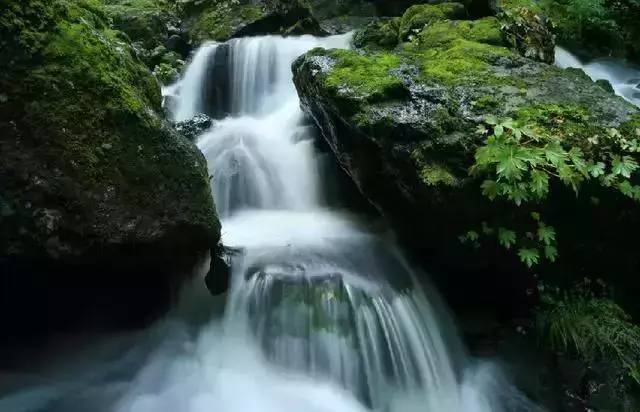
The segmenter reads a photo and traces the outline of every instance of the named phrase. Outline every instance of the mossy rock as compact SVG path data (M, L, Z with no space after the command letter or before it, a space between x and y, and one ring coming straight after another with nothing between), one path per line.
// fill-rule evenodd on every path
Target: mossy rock
M139 42L146 48L153 48L165 42L168 37L168 26L171 24L177 24L177 16L175 12L166 0L102 0L105 4L105 10L113 22L113 27L126 33L132 41Z
M466 11L464 6L460 3L440 3L442 4L430 5L423 4L411 6L402 17L400 22L399 33L400 39L403 41L407 40L412 34L420 31L426 26L437 21L461 19L466 17Z
M356 31L353 38L353 43L355 47L360 48L370 47L375 48L394 48L399 42L399 38L400 18L393 18L395 19L383 20L375 20Z
M125 36L109 27L107 14L98 2L89 0L10 0L0 19L0 86L3 96L0 102L0 149L3 159L0 165L0 196L3 200L3 213L0 217L0 269L5 259L15 262L56 262L70 272L80 270L127 274L155 274L162 284L167 273L186 273L185 260L193 259L216 245L219 238L219 224L212 201L207 170L203 156L192 143L178 135L159 115L161 103L159 84L142 62L137 59ZM116 263L121 269L109 272Z
M293 34L302 34L302 30L309 29L312 33L317 33L318 25L300 22L311 17L310 11L302 1L296 0L251 1L247 0L209 0L187 9L184 16L185 26L194 42L199 43L209 40L224 41L236 37L265 34L286 33L288 29Z
M514 119L531 125L543 135L559 136L568 149L575 146L587 153L595 149L587 137L604 134L611 128L635 134L640 110L593 82L581 70L564 70L524 57L509 47L496 17L472 21L443 19L432 21L408 41L390 49L330 50L315 49L294 62L294 79L304 109L317 123L344 170L350 175L361 191L391 222L401 238L418 259L447 273L480 272L494 276L505 275L494 281L506 285L525 279L528 272L512 255L485 248L480 255L460 244L458 236L483 222L504 219L521 222L529 216L530 209L491 201L481 194L479 178L469 173L476 149L484 143L484 137L476 133L476 128L489 116ZM623 250L615 239L631 227L640 230L636 205L614 190L602 194L594 188L584 191L600 198L600 206L594 209L589 195L558 189L539 209L548 212L550 221L565 238L558 271L564 275L596 271L603 274L615 264L618 279L633 279L640 267L639 258L629 258L632 249L640 246L637 242ZM597 248L611 254L605 266L592 255ZM581 219L598 221L598 233L589 229ZM519 285L522 302L531 301Z

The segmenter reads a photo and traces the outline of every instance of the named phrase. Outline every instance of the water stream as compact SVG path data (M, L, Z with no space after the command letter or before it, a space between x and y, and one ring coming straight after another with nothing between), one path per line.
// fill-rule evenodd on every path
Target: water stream
M302 114L289 68L295 57L314 47L347 47L347 35L324 38L267 36L233 40L223 46L215 43L204 45L195 55L181 82L166 90L176 94L173 116L181 121L208 110L203 92L212 64L226 69L216 72L229 80L224 112L197 141L208 161L215 199L222 222L224 244L242 250L232 261L232 282L223 317L216 316L216 300L206 294L200 276L185 288L179 306L151 329L137 334L110 338L86 350L66 355L63 365L49 365L44 372L11 377L18 388L0 401L0 410L44 412L179 412L259 412L306 411L347 412L371 411L398 412L517 412L535 409L505 381L496 365L467 358L450 319L435 294L418 286L417 275L391 241L364 228L357 218L328 208L309 125Z
M575 56L568 51L560 47L556 47L556 51L555 55L556 65L562 68L577 68L581 69L593 80L606 80L610 83L617 94L633 104L640 107L640 67L625 62L619 59L609 58L599 58L584 64Z

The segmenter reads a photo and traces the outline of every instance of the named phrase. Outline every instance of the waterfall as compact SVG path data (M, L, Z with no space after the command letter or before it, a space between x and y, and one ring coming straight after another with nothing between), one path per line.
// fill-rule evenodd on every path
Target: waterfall
M640 107L640 67L634 66L618 59L608 58L600 58L587 63L583 63L575 56L563 48L556 47L555 57L556 65L562 68L577 68L581 69L593 80L607 80L612 86L616 94L633 104Z
M416 275L392 244L369 232L351 218L321 207L322 185L311 136L292 81L291 64L295 58L313 47L348 47L348 35L325 38L266 36L228 41L226 73L218 73L229 81L226 117L218 119L213 127L199 138L198 144L208 160L214 196L222 221L224 244L244 250L233 262L233 276L221 341L229 343L217 367L242 373L242 364L247 367L246 374L259 367L278 374L265 387L284 378L297 382L298 392L293 398L303 402L305 409L352 411L367 409L378 411L493 411L509 409L494 386L489 392L487 383L500 381L498 369L489 374L473 373L466 363L455 334L441 323L446 316L417 285ZM194 77L207 69L189 69L180 87L192 87ZM316 390L329 387L334 395L325 401L316 399ZM199 51L191 65L203 64ZM288 398L276 408L287 409Z
M181 81L166 90L177 97L172 113L176 120L185 120L201 112L217 113L214 125L197 140L208 162L214 196L222 222L223 243L242 251L233 257L231 287L222 319L212 316L215 300L204 293L201 277L186 288L176 310L148 331L108 343L109 351L97 350L81 360L82 368L52 372L56 385L37 385L0 403L0 409L13 411L92 412L296 412L515 412L537 410L505 381L496 365L467 358L450 320L435 294L420 287L418 276L391 241L371 231L356 218L324 207L322 181L308 121L304 118L292 80L291 63L299 55L314 47L348 47L349 36L321 38L265 36L204 45L194 56ZM206 82L215 82L217 87L205 87Z

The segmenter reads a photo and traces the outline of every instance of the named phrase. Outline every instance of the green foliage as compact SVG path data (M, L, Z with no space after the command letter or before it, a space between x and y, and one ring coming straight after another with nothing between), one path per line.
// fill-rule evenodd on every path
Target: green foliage
M588 155L579 147L564 148L565 141L557 135L544 132L538 132L538 128L510 119L499 120L488 116L485 125L478 126L478 133L486 137L485 144L476 150L475 162L470 171L471 175L488 177L480 184L482 194L491 200L504 199L520 206L526 203L538 203L548 196L552 181L569 187L578 195L581 184L588 181L604 187L610 187L635 200L640 202L640 187L632 182L640 166L632 155L637 149L637 137L623 138L616 129L609 130L604 137L591 137L593 146L595 138L597 146L590 147ZM536 212L531 216L537 225L535 230L519 235L513 230L498 228L498 243L508 249L517 245L519 259L530 268L545 259L553 263L557 258L556 232L554 227L545 224Z
M591 50L596 54L613 53L621 55L630 55L636 58L640 57L640 27L637 23L640 16L640 2L636 0L544 0L540 3L545 14L551 17L556 24L559 43L575 47L584 47Z
M569 291L562 291L557 288L541 287L541 306L537 318L538 333L546 345L554 350L572 354L588 363L603 360L615 364L620 370L640 384L640 327L634 324L626 312L606 295L593 293L591 282L586 280Z
M439 4L419 4L411 6L403 15L400 22L399 32L400 40L404 41L410 38L414 34L419 33L425 26L438 21L447 20L462 19L466 17L466 12L464 6L460 3L452 3L447 2Z
M476 248L480 247L480 241L482 237L495 240L498 245L508 250L515 250L520 261L530 268L540 263L544 260L551 262L555 262L557 255L557 245L555 228L544 223L538 213L532 211L529 227L523 226L518 230L501 226L493 227L483 221L481 231L472 230L459 237L461 242L473 245Z
M573 146L567 149L563 146L564 141L557 135L539 133L532 127L510 119L500 120L490 117L486 119L489 128L480 125L478 132L488 136L484 145L477 149L475 156L475 163L471 169L472 175L482 175L491 177L482 183L483 194L492 200L501 197L512 201L518 206L525 202L543 200L548 196L551 179L558 181L578 192L581 184L586 181L596 181L603 186L616 188L623 194L640 201L640 187L631 183L632 174L638 170L638 163L631 155L631 149L637 150L637 138L621 138L619 131L612 128L604 138L599 138L598 145L591 150L589 158L580 147ZM626 150L629 154L621 155Z

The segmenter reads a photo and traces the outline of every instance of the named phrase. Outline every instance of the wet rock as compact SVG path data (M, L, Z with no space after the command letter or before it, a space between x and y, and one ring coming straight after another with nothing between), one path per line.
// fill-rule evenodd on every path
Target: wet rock
M509 252L482 248L477 252L463 247L458 237L480 223L508 216L516 222L530 215L507 202L492 202L482 195L477 177L469 174L476 150L485 140L474 131L486 116L509 117L548 128L547 120L560 117L556 132L575 136L565 143L587 150L587 140L581 137L610 128L633 129L640 119L638 109L595 84L582 71L561 69L523 57L509 48L503 37L499 19L490 17L472 21L431 21L408 42L380 51L311 50L293 64L294 80L304 109L316 123L341 166L351 177L360 190L389 221L416 258L435 270L449 274L441 283L445 292L460 297L459 282L465 281L465 299L501 302L508 305L510 310L526 312L535 299L526 293L533 282L525 267ZM609 203L596 211L584 196L579 199L561 189L538 208L546 212L559 233L563 231L568 243L563 253L563 267L572 272L586 267L611 272L592 255L593 247L617 244L614 239L626 230L624 226L640 227L640 222L632 217L633 203L612 192L597 194ZM604 229L596 236L584 226L584 215L601 223ZM617 247L606 250L627 262L626 254ZM610 212L627 223L612 225ZM471 279L464 273L482 273L481 280ZM633 268L640 268L640 261L634 258ZM625 282L634 277L628 271ZM600 235L610 240L606 245Z
M147 322L167 308L182 279L189 276L193 264L219 241L219 226L211 194L205 160L196 147L181 136L159 116L161 101L159 84L120 33L109 28L108 15L101 7L78 2L33 0L10 0L9 17L0 21L0 88L13 98L0 104L0 197L3 205L0 217L0 283L8 286L0 291L0 320L7 328L35 334L61 328L137 325ZM13 319L8 314L19 312L22 317Z
M215 296L226 293L229 289L231 278L231 268L232 262L235 257L243 254L242 249L221 246L211 251L211 258L210 269L205 278L206 285L211 294Z
M613 93L614 93L614 89L610 82L608 80L604 79L598 79L600 80L596 80L595 83L606 91Z
M175 123L175 129L187 139L191 141L195 141L201 134L209 129L213 124L213 120L205 114L200 114L195 116L191 119L186 121Z
M169 50L178 53L180 56L185 57L189 55L191 48L189 44L181 35L177 34L173 34L165 41L164 46Z

